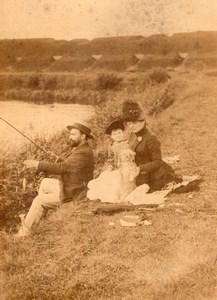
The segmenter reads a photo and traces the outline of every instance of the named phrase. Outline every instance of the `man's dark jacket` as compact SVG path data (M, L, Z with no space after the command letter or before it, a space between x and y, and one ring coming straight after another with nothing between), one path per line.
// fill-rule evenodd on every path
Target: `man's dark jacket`
M80 145L71 152L63 162L51 163L44 161L40 161L38 167L38 172L44 172L48 174L57 175L61 175L62 191L60 197L62 201L68 201L76 196L80 192L86 188L88 182L93 179L94 163L94 156L92 148L90 147L88 143L83 143L85 144Z
M161 154L160 143L156 136L152 133L145 127L141 131L135 134L133 132L130 137L129 145L132 150L136 152L135 160L136 164L140 167L140 173L136 179L137 186L141 185L145 183L150 186L150 191L159 190L164 187L164 185L172 181L178 182L182 181L181 180L180 176L176 175L172 169L167 163L162 160Z

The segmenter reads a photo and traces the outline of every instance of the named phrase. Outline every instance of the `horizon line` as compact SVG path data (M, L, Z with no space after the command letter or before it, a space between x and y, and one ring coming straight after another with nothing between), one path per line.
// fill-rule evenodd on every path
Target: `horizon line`
M7 40L46 40L65 41L69 41L67 42L78 40L92 41L98 39L120 38L135 37L147 38L153 36L164 36L171 37L175 35L182 34L202 33L217 33L217 30L198 30L196 31L189 31L177 32L170 34L162 33L158 33L147 35L124 35L118 36L120 35L114 36L103 36L97 37L90 39L82 37L80 38L68 39L60 38L60 39L52 37L41 37L23 38L0 38L0 41Z

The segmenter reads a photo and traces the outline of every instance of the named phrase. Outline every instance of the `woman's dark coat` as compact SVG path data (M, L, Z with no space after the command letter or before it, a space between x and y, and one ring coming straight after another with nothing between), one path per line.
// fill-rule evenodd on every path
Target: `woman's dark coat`
M172 169L167 163L162 160L160 145L158 138L153 134L145 127L141 131L135 134L133 132L130 136L129 145L132 150L136 152L135 162L140 168L140 173L136 179L137 186L141 185L145 183L150 186L150 191L159 190L163 188L166 184L172 181L178 182L182 181L181 180L180 176L176 175Z

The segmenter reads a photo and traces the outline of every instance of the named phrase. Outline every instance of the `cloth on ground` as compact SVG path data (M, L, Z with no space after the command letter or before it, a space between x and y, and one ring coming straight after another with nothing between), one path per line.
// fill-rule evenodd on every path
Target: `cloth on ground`
M89 182L88 187L89 189L87 193L87 197L91 200L99 199L103 202L114 203L120 203L119 198L119 186L121 181L121 177L119 172L117 170L113 171L106 171L102 172L98 178L93 180ZM145 184L139 186L134 190L125 198L124 202L128 202L135 205L148 204L162 204L168 198L166 198L169 193L172 192L181 187L187 187L190 183L198 181L202 178L198 174L193 176L182 176L183 180L181 183L176 183L172 182L166 185L164 189L152 193L148 193L149 189L149 185Z
M148 193L149 188L148 185L144 184L138 187L125 198L125 202L129 202L135 205L146 204L162 204L167 199L166 197L169 193L178 189L183 186L184 187L186 187L193 182L199 181L202 177L198 175L193 175L195 176L182 176L183 181L180 183L176 183L172 182L166 185L164 189L159 191L156 191L152 193Z

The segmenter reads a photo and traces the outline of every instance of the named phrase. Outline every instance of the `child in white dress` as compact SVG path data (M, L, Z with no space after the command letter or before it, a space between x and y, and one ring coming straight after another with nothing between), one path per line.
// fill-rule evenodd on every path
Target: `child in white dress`
M122 119L118 118L116 118L110 123L106 129L105 133L110 136L111 140L110 144L108 146L108 162L112 167L112 169L117 169L119 166L119 155L123 149L129 149L128 139L127 141L125 137L124 127L124 123Z
M128 142L125 138L124 127L124 123L122 119L116 118L109 124L105 131L111 138L111 142L108 146L108 165L105 171L102 172L96 179L92 180L88 183L88 189L87 196L90 200L99 199L103 202L115 203L121 201L120 196L120 190L122 182L122 176L119 169L120 163L120 154L124 149L129 149Z

